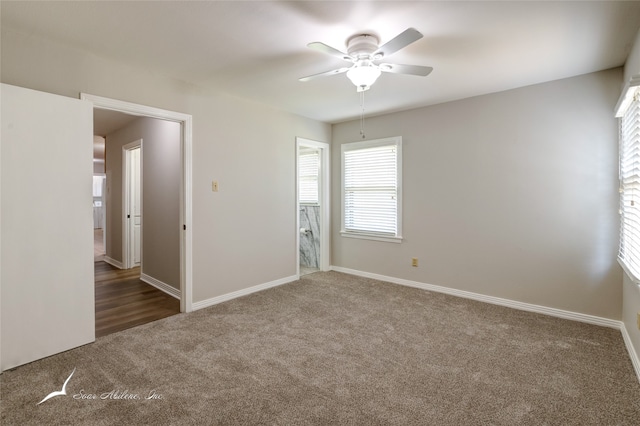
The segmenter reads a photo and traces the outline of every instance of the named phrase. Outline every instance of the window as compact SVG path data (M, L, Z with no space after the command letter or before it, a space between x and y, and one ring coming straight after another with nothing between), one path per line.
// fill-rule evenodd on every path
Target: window
M620 162L619 170L620 188L620 212L621 216L620 233L619 261L627 273L638 283L640 276L640 132L640 103L637 84L626 91L620 101L616 116L620 117L619 124L619 140L620 146L619 150Z
M102 195L102 190L103 182L105 178L105 176L95 176L94 174L93 179L93 197L101 197Z
M342 225L341 235L349 237L364 238L384 241L401 242L401 151L402 143L401 136L376 140L350 143L342 145Z
M313 148L301 146L299 149L299 158L298 162L299 172L299 202L302 204L319 204L319 168L320 164L319 157L319 150Z

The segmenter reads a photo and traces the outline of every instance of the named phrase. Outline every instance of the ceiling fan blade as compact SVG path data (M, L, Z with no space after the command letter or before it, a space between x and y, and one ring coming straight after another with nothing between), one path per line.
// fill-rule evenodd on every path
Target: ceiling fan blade
M432 67L414 65L410 65L392 64L385 63L378 66L381 71L386 72L402 74L414 75L421 76L427 76L433 71Z
M299 81L304 82L308 81L317 77L327 76L339 74L343 73L349 70L351 68L349 67L345 67L341 68L325 72L312 75L300 78L299 77Z
M418 40L424 36L421 33L413 28L409 28L397 36L380 47L378 49L373 55L375 57L379 57L380 58L389 56L394 53L401 49Z
M353 62L353 59L346 53L340 51L336 49L321 42L312 42L306 46L315 50L332 56L337 57L346 61Z

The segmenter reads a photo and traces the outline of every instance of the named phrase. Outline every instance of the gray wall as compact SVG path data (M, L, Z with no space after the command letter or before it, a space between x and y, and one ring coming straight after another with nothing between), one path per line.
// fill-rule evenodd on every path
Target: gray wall
M619 320L621 316L621 269L616 261L618 235L617 130L613 109L618 97L622 73L621 68L399 113L367 118L365 126L368 139L392 136L403 136L403 244L396 244L340 237L340 144L359 140L359 123L355 121L333 125L333 240L332 263L337 266ZM411 257L419 258L419 268L411 267Z
M297 136L313 140L330 141L331 126L267 106L207 90L159 75L155 72L134 68L28 34L2 28L1 41L1 79L6 83L76 98L83 92L190 114L193 119L193 301L197 302L275 280L295 275L297 256L295 142ZM219 180L220 192L211 191L211 180Z
M123 159L122 146L142 138L142 213L142 273L178 289L180 288L180 222L181 142L181 127L179 123L149 118L140 118L106 137L107 191L107 256L122 262L122 210L123 176L122 165Z

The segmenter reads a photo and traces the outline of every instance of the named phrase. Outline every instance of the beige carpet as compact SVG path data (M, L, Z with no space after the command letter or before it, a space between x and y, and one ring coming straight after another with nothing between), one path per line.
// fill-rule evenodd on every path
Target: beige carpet
M101 338L96 343L2 373L1 380L1 424L6 425L113 425L198 425L221 424L330 425L640 425L640 388L619 331L476 302L435 293L331 272L310 274L299 281L188 314L179 315ZM37 405L49 393L60 389L74 368L64 396L57 396ZM95 395L97 399L74 399L74 395ZM163 396L159 399L144 399L151 393Z

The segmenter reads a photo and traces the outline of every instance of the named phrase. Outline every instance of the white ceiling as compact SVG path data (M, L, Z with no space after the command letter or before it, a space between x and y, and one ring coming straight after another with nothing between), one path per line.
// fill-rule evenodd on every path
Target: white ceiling
M319 41L344 51L346 39L363 32L376 34L383 44L410 26L424 34L424 38L387 58L386 62L432 66L435 70L427 77L383 74L366 95L365 104L367 115L403 110L569 77L623 65L640 25L640 1L575 2L387 1L271 1L69 2L15 2L1 1L1 26L39 35L106 57L199 85L213 88L312 118L332 123L355 118L360 114L359 95L344 74L301 83L297 78L344 66L347 62L306 48L308 42Z
M124 127L139 117L134 115L130 115L115 111L95 108L94 111L94 135L96 135L104 137Z

